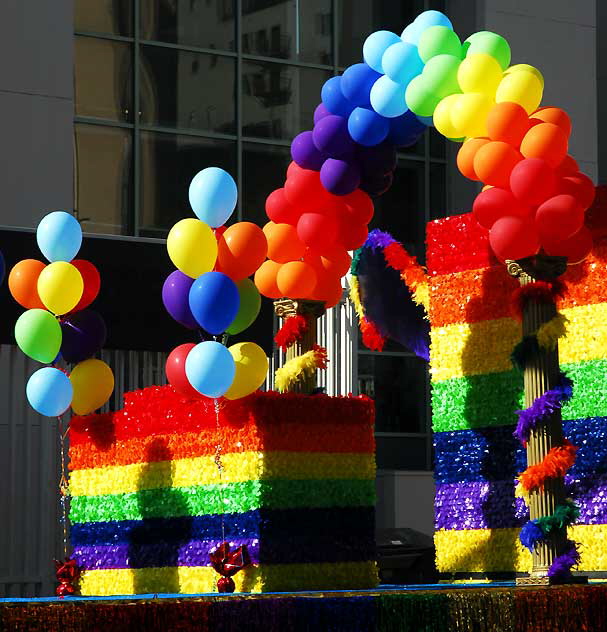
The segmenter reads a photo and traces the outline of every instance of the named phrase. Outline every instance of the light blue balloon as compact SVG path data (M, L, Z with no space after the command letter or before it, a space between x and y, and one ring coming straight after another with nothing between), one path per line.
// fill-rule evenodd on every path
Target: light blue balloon
M235 363L233 357L226 347L215 341L205 341L195 346L187 355L185 365L186 375L192 387L205 396L213 398L221 397L231 387L235 374Z
M73 390L71 382L67 375L58 369L51 367L45 367L36 371L29 379L26 386L26 393L28 401L34 410L40 414L51 417L56 417L62 415L71 405L73 394Z
M370 98L373 109L382 116L388 118L395 118L405 113L408 109L405 98L405 88L399 83L395 82L385 75L377 80L371 89Z
M191 181L189 189L189 201L194 212L199 219L214 228L222 226L232 214L236 206L238 195L237 187L231 175L221 168L215 167L210 167L202 170Z
M383 30L377 31L368 36L363 45L363 56L366 63L374 70L383 74L382 59L384 53L389 46L401 41L398 35L390 31Z
M452 24L448 17L439 11L433 10L429 10L418 15L414 22L408 25L404 30L401 35L402 40L412 44L417 45L422 34L426 29L432 26L444 26L453 30Z
M407 42L399 41L388 48L385 52L382 58L382 64L385 74L395 82L399 83L406 88L409 82L423 71L424 64L420 57L416 46Z
M42 253L50 262L61 261L69 262L75 257L81 247L82 239L82 231L79 223L73 215L65 211L59 210L47 214L40 222L37 228L36 237L38 245Z

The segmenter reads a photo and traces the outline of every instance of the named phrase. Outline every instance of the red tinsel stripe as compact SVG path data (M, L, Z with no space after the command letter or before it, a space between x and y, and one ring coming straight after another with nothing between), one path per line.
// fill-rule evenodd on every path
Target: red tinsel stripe
M378 351L382 351L386 343L386 339L381 334L373 323L364 318L360 322L360 328L364 345L371 350Z
M551 282L539 281L535 281L524 286L518 288L511 294L511 310L513 317L522 322L524 306L530 301L534 301L538 303L551 303L556 301L556 299L563 296L566 290L566 286L560 280L556 280Z
M542 489L547 478L559 478L563 477L568 469L574 464L578 448L569 441L565 439L562 445L553 447L546 455L541 463L529 466L526 470L519 475L518 479L523 488L527 491L538 489Z
M285 351L295 343L301 339L308 329L309 324L306 318L300 314L296 314L285 319L282 326L276 334L274 340L277 346L284 351Z

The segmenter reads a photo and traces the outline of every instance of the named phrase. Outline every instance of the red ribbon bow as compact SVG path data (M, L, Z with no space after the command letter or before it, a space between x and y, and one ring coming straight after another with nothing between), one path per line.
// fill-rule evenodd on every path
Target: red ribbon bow
M56 589L56 594L61 598L75 593L76 589L75 585L81 577L81 570L74 559L66 558L63 562L56 560L54 560L56 568L56 577L59 584Z
M234 581L230 578L244 567L248 566L251 562L247 547L246 545L242 545L231 551L229 542L224 542L209 554L211 564L215 571L222 576L217 583L219 592L234 592L235 588Z

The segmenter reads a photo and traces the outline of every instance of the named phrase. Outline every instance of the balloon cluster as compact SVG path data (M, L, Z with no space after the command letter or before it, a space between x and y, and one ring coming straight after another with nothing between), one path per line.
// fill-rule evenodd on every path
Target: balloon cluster
M179 221L170 230L167 240L168 254L177 269L168 276L163 285L162 299L166 309L175 320L189 329L198 330L203 341L197 344L189 343L176 347L168 357L165 368L168 382L183 396L237 399L253 392L264 382L268 368L268 361L264 351L253 342L238 343L228 348L217 339L241 333L254 322L260 310L261 298L256 286L248 277L255 273L266 257L268 247L265 234L257 225L247 222L238 222L226 228L224 224L232 214L237 202L237 187L231 176L221 168L211 167L198 172L189 186L189 202L198 219L188 218Z
M114 388L114 375L106 363L92 357L103 347L107 332L103 319L96 311L87 308L97 296L100 288L100 276L96 267L87 260L75 259L82 242L82 232L78 221L66 211L55 211L45 216L38 226L36 234L38 246L49 263L33 259L22 260L13 267L9 275L9 289L14 299L27 310L18 319L15 325L15 338L19 347L26 355L39 362L52 365L38 370L28 380L26 392L29 403L38 413L48 416L59 416L69 408L79 415L89 414L102 406L109 398ZM69 374L55 366L61 358L67 363L74 365Z

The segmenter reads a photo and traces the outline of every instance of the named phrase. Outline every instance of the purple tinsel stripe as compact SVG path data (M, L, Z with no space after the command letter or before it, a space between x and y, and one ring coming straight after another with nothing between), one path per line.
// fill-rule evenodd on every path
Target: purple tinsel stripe
M580 560L580 555L575 542L571 540L567 540L567 548L564 553L559 556L557 556L548 570L548 576L555 577L565 578L570 576L572 567L577 566Z
M209 551L221 544L221 540L208 540L204 541L192 541L178 546L160 543L146 546L132 546L127 544L75 547L73 556L81 567L88 570L115 568L137 568L161 566L210 566ZM234 547L246 544L253 564L259 564L259 539L230 539L230 544Z
M437 529L455 530L521 527L530 516L522 498L514 498L514 483L505 481L488 482L449 483L437 485L435 503L435 523ZM594 478L574 479L568 474L565 478L568 496L573 497L580 510L580 516L576 523L588 525L599 524L607 524L607 473Z
M369 233L367 238L362 248L367 248L376 249L381 248L382 250L388 246L396 241L389 233L381 231L379 229L375 229Z
M528 440L531 432L538 422L562 407L562 404L570 399L572 395L572 382L565 374L561 373L559 384L553 389L547 391L542 395L536 399L530 407L524 410L517 411L518 417L518 422L514 435L523 443Z

